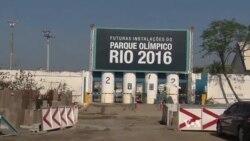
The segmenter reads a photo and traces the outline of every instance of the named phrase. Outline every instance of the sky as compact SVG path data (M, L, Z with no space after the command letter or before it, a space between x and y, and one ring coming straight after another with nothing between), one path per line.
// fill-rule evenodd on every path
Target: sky
M158 0L0 0L0 68L5 69L9 69L10 29L7 20L19 20L18 24L15 26L14 37L14 69L20 69L31 70L46 69L46 41L41 30L50 30L55 37L51 40L50 51L50 70L59 71L77 71L88 70L89 66L90 29L90 24L95 24L96 27L119 28L152 29L189 29L192 25L194 28L193 62L194 66L203 66L212 62L216 58L212 57L202 58L200 53L202 40L200 38L202 31L206 29L213 20L234 19L239 22L246 25L250 24L250 0Z

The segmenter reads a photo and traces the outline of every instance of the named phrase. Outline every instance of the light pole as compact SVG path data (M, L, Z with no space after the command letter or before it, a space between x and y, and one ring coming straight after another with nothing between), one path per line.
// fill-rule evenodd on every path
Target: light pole
M9 64L10 62L9 67L10 70L13 69L13 65L14 59L13 60L14 48L14 31L15 25L19 22L16 20L8 20L8 23L10 27L11 31L10 47L10 56L9 60L10 58Z
M50 57L50 40L51 38L55 38L56 37L52 35L50 31L51 30L44 30L41 32L43 32L45 39L46 37L47 45L47 65L46 70L49 71L49 67Z

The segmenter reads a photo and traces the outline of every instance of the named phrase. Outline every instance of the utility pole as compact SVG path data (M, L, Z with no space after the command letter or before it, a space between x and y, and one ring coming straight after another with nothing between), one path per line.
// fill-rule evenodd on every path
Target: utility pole
M56 37L52 35L50 31L51 30L45 30L41 31L43 32L45 38L46 38L47 52L47 65L46 70L49 71L50 65L50 40L51 38L55 38Z
M10 70L13 69L13 65L14 59L13 58L14 54L13 56L14 52L14 31L15 25L19 22L16 20L8 20L8 23L10 27L11 31L10 47L10 56L9 60L10 58L9 64L9 68Z

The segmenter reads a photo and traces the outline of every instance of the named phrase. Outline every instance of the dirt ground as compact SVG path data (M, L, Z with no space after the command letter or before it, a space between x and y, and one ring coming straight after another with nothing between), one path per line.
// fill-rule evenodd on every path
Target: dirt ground
M155 117L141 116L121 116L117 115L115 116L108 116L99 118L85 119L80 119L75 127L47 132L43 133L32 133L28 130L22 129L19 135L15 136L0 136L0 141L85 141L83 140L90 141L140 141L138 140L145 141L182 141L186 140L195 141L231 141L236 140L231 137L221 138L217 137L214 132L197 132L177 131L168 129L165 125L161 125L159 122L160 118L156 116Z

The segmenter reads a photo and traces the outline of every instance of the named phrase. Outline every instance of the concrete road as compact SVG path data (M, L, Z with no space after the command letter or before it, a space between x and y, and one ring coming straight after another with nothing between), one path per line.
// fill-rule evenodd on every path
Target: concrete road
M215 132L200 132L180 131L170 130L164 125L159 124L159 117L148 117L142 116L138 117L132 116L104 116L100 118L84 119L80 119L78 123L75 127L42 133L32 133L27 130L22 130L20 135L16 136L8 136L6 137L0 136L0 141L232 141L237 139L231 137L227 137L221 138L216 136Z

